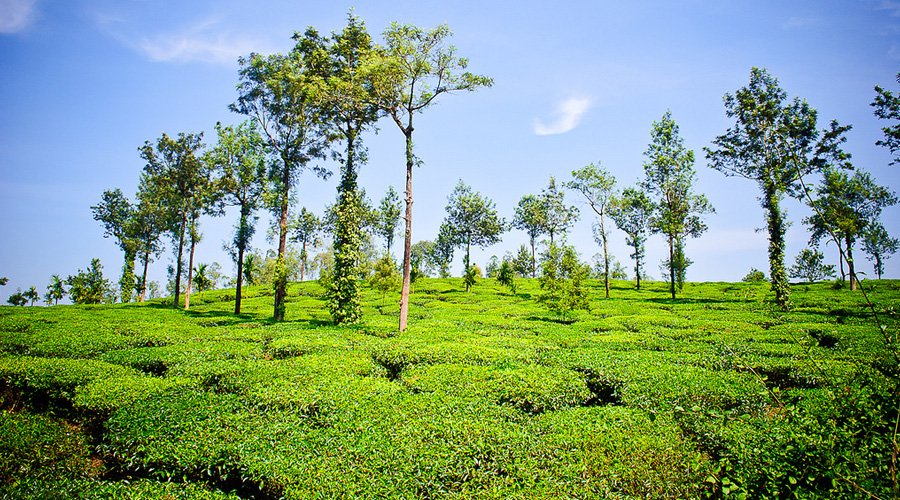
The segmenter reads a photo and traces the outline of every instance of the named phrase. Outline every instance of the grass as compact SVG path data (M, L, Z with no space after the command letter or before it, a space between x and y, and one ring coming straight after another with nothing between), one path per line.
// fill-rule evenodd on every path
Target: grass
M602 299L602 283L589 282L592 309L564 322L537 303L537 280L520 279L516 295L487 279L466 294L461 279L427 279L415 284L408 332L396 332L397 306L383 304L380 292L364 288L364 322L355 326L334 326L325 312L322 287L313 282L290 285L285 323L271 323L272 292L264 287L246 289L242 316L232 316L233 289L193 295L189 313L159 303L0 309L0 497L140 498L279 498L342 497L441 498L822 497L897 495L890 478L893 423L897 417L897 367L860 295L821 284L794 287L794 309L784 314L768 305L766 284L688 283L680 299L668 300L665 283L648 283L638 292L627 282L614 282L610 300ZM900 281L865 281L889 332L897 329Z

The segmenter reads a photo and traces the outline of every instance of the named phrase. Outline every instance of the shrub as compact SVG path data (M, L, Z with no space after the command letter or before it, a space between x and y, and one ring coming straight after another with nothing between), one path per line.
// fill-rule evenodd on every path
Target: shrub
M766 277L764 272L759 270L755 268L751 268L750 270L742 279L743 282L754 283L758 283L766 281Z

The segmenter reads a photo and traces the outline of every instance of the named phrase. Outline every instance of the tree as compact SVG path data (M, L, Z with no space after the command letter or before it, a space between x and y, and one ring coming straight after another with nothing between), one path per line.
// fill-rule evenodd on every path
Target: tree
M30 302L30 306L33 307L35 302L39 300L40 296L35 286L31 286L29 289L22 293L23 297Z
M526 245L521 245L512 261L513 270L522 277L535 276L535 263L533 259L533 254L531 253Z
M590 276L590 268L579 261L577 254L572 246L558 247L555 243L551 243L542 257L542 271L540 279L540 287L544 292L538 299L552 311L560 315L564 321L569 318L570 313L578 309L589 310L589 303L587 290L584 286L584 280Z
M213 170L217 189L220 195L220 202L225 205L237 207L239 216L231 244L226 246L236 265L236 273L235 314L240 314L244 256L248 249L255 230L255 224L258 219L256 212L262 206L267 187L266 158L263 140L252 121L246 121L235 127L216 124L217 145L206 153L206 161Z
M896 252L900 246L900 240L891 237L881 223L870 223L863 235L863 250L874 262L874 269L879 280L882 279L884 268L884 261Z
M412 245L411 250L411 279L414 283L417 278L422 276L429 277L436 273L439 267L433 259L435 243L427 240L423 240Z
M594 227L595 240L601 245L604 262L604 273L605 297L609 299L609 262L607 238L606 218L615 198L615 179L598 161L596 165L592 163L572 172L572 181L566 182L564 186L580 193L597 216L597 223Z
M429 107L439 95L462 91L473 91L481 87L489 87L493 84L492 79L465 71L468 65L468 59L457 57L455 48L447 43L452 31L445 25L440 25L432 30L424 30L415 26L393 23L383 34L387 45L373 57L369 68L375 98L379 108L388 114L404 135L406 156L405 225L403 268L403 279L400 304L399 328L401 332L406 330L408 317L412 235L412 207L413 203L412 180L413 168L417 161L413 151L414 116Z
M877 85L875 88L876 95L875 99L870 105L875 108L874 114L877 118L888 121L890 125L883 127L884 139L876 141L876 145L886 147L894 157L890 164L900 164L900 132L900 94L896 94ZM900 83L900 72L896 76L897 83Z
M7 302L8 303L13 306L25 306L28 302L28 300L21 291L19 288L16 293L13 294L8 297Z
M197 287L197 291L200 292L216 289L222 276L220 272L221 266L216 262L211 264L199 263L194 270L194 281Z
M620 230L626 233L626 244L632 247L634 251L630 256L634 261L634 267L636 283L636 289L640 290L641 277L644 272L643 268L645 252L644 248L653 214L654 205L646 193L636 188L625 188L619 197L615 199L610 208L610 216Z
M802 250L796 257L794 266L790 268L789 273L790 277L803 279L808 283L813 283L821 280L827 277L831 277L835 276L834 265L824 265L824 255L816 249L807 248Z
M517 288L514 277L515 273L510 258L504 258L500 264L496 274L496 278L499 283L507 288L513 294L515 294Z
M380 202L377 211L375 229L379 236L385 240L385 249L386 253L390 253L399 220L401 213L401 205L399 196L393 186L389 186L384 198Z
M0 277L0 286L5 286L8 282L8 277Z
M396 264L393 260L390 255L386 254L376 262L374 272L369 282L373 289L380 291L382 294L382 308L387 293L396 291L400 284L400 278Z
M491 200L474 191L467 185L460 180L448 198L448 203L446 207L447 215L442 226L450 229L450 237L454 247L465 246L464 268L468 274L471 265L470 258L471 246L484 247L500 242L500 236L505 230L505 221L499 217L494 204ZM467 282L466 291L470 290L472 284Z
M534 195L529 194L522 197L515 209L514 218L512 222L514 227L523 231L529 236L529 241L531 249L531 260L528 273L533 279L536 275L536 246L537 238L542 234L547 224L545 220L546 212L540 198Z
M133 234L137 243L137 254L142 266L142 273L137 285L140 302L144 302L147 292L147 280L149 264L162 250L160 238L167 230L166 211L162 200L158 197L151 178L144 172L141 176L137 196L137 205L133 215Z
M365 150L361 143L361 134L377 122L379 109L374 103L371 83L364 68L371 58L370 53L374 50L371 39L363 23L351 13L343 30L325 39L310 27L303 36L295 35L296 44L293 52L309 69L310 82L313 86L313 96L326 125L344 144L344 150L332 149L332 156L342 163L336 203L334 209L336 217L333 231L334 267L327 291L329 312L336 323L353 323L359 320L362 312L357 281L361 261L362 229L366 217L362 205L362 195L358 186L359 167L366 161Z
M559 234L564 235L566 230L572 226L578 219L579 215L577 207L565 205L565 193L557 188L555 178L551 176L547 187L542 192L540 196L541 209L543 213L542 219L543 223L543 233L549 234L550 240L550 245L554 244L554 235Z
M671 296L674 301L676 294L676 282L681 283L684 279L678 279L679 275L684 276L688 261L683 252L683 242L685 237L699 237L707 228L701 216L715 212L713 208L705 196L694 192L696 173L693 167L694 161L694 152L686 148L679 132L679 128L671 116L671 112L667 111L659 121L653 122L651 133L651 141L644 155L648 159L644 164L645 178L641 187L654 198L655 209L650 220L650 225L653 232L663 234L667 239L669 252L667 262Z
M500 259L496 255L492 255L489 260L487 265L485 267L485 275L489 278L496 278L496 275L499 270L500 263Z
M711 167L729 176L739 176L756 182L762 192L760 200L765 212L769 242L768 250L771 286L778 306L785 310L789 307L790 289L784 264L786 220L780 204L784 194L797 195L802 188L801 179L820 168L820 164L812 157L818 135L816 128L816 112L803 100L796 98L790 101L776 79L763 69L753 67L751 71L749 85L724 96L726 115L735 119L735 125L713 141L714 148L704 148Z
M239 59L240 68L239 98L229 107L232 111L250 117L261 130L269 153L275 158L269 165L269 193L266 198L267 204L278 224L278 274L274 284L274 320L284 321L287 280L285 258L289 225L289 209L292 189L297 185L301 173L308 168L313 159L322 158L329 137L318 106L315 101L317 85L305 60L293 53L288 56L277 54L266 56L255 54ZM324 178L331 174L321 166L311 166L313 172Z
M252 286L260 284L260 279L262 263L261 257L253 253L249 253L244 257L243 272L243 278L247 283L248 285Z
M67 276L66 283L69 287L69 296L74 304L98 304L102 302L106 293L110 288L109 282L103 277L102 270L102 266L99 259L95 258L91 262L88 268L84 271L80 270L74 275Z
M179 307L185 238L190 236L192 250L198 236L196 222L201 207L206 185L209 180L206 169L198 154L202 146L202 133L179 133L176 139L164 134L154 143L148 141L139 149L142 157L146 162L144 169L148 194L165 212L165 228L176 245L175 252L176 260L175 269L174 306Z
M755 268L751 268L750 270L742 279L743 282L754 283L760 283L766 281L766 277L763 271L759 270Z
M301 273L300 277L301 281L305 280L307 271L308 249L311 245L315 245L318 234L321 232L323 225L322 221L312 212L305 207L302 207L294 226L294 239L301 244Z
M863 238L870 224L876 223L883 209L898 202L896 195L887 188L877 185L869 173L858 170L851 175L846 171L829 167L825 169L822 183L816 188L816 199L811 201L816 213L803 219L811 228L811 243L818 243L824 236L833 236L841 246L848 265L851 291L857 289L857 280L853 255L853 247L858 239Z
M59 275L55 274L51 276L50 283L47 288L47 291L45 295L45 299L48 304L51 302L55 305L57 305L59 300L65 297L66 292L64 282Z
M456 246L454 232L451 226L446 221L440 225L438 236L432 248L431 261L438 270L439 277L444 278L450 277L450 266Z
M100 203L91 207L94 220L100 221L104 227L104 237L114 237L117 243L124 254L124 261L119 285L122 303L130 302L135 288L135 275L134 270L136 255L139 244L134 231L135 214L136 210L120 189L103 191Z

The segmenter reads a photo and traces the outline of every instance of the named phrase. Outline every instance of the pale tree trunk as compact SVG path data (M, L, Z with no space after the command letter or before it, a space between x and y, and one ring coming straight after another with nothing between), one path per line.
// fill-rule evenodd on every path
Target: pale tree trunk
M146 296L147 284L147 280L149 261L149 252L145 252L142 259L143 263L143 267L141 283L141 288L139 296L139 301L144 303Z
M403 277L400 302L399 327L400 332L406 331L408 318L411 265L412 215L413 196L412 193L412 177L414 164L414 160L412 146L412 128L411 126L405 131L406 141L406 183L405 202L406 206L405 215L405 231L403 265Z
M191 236L191 240L189 256L189 260L188 279L185 294L185 303L184 310L188 310L190 305L190 299L193 275L193 267L196 244L197 242L194 233L194 223L192 223Z
M285 316L286 282L286 276L282 276L285 256L288 224L290 174L289 163L284 160L284 171L282 177L282 184L284 191L281 195L280 205L279 232L279 242L277 259L274 298L274 312L273 316L275 321L283 321Z
M670 291L672 300L676 299L675 278L675 263L674 258L675 254L674 249L674 237L669 235L669 251Z
M851 242L848 238L845 243L846 247L846 258L848 266L848 271L850 282L850 291L856 291L858 282L854 266L854 260L852 254Z
M607 247L607 236L605 230L604 218L602 214L600 215L601 235L603 249L604 267L605 298L609 299L610 294L609 275L609 261Z
M187 223L187 217L185 213L182 217L180 233L177 254L176 270L174 292L174 299L173 306L177 308L179 306L180 290L180 281L183 269L182 263L184 240Z
M240 314L241 306L241 299L243 275L243 262L244 248L241 244L238 249L237 270L236 284L235 307L234 315Z

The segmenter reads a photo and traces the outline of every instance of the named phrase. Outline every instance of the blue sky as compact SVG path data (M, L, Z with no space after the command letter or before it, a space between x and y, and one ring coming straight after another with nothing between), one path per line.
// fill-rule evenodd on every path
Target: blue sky
M351 7L376 37L392 20L429 27L446 21L454 31L453 42L475 72L493 77L495 86L472 94L447 96L416 120L416 149L425 165L415 171L414 241L434 238L451 188L460 178L491 198L508 220L521 195L540 192L552 174L562 181L577 167L599 161L626 187L640 179L651 123L671 109L688 146L697 152L698 189L707 195L718 212L708 218L708 233L687 243L687 253L696 263L688 270L688 280L738 280L752 267L767 269L765 236L757 186L743 179L727 178L707 167L701 150L728 127L721 96L746 84L751 66L767 67L790 96L804 97L819 113L821 127L833 118L854 125L847 147L856 164L896 191L900 186L900 166L890 167L888 152L874 145L882 125L870 112L874 84L898 89L894 77L900 69L900 2L883 0L575 2L295 1L263 2L229 1L170 2L105 0L83 1L0 0L0 271L11 279L0 298L35 284L43 292L51 274L69 275L98 256L115 282L121 265L121 254L89 212L104 190L118 187L132 196L143 165L136 148L164 132L204 131L210 143L215 122L236 123L242 119L226 109L236 98L237 57L254 51L265 53L290 49L292 33L311 25L324 32L340 29ZM399 189L404 185L403 137L393 124L384 120L378 133L366 136L370 158L359 179L376 202L391 184ZM221 244L230 234L234 214L202 221L204 237L196 255L200 262L219 261L227 272L233 267ZM298 202L320 213L335 197L336 178L323 181L306 174L297 193ZM807 244L807 232L799 220L809 212L801 204L789 201L788 263ZM591 236L589 208L583 207L582 218L568 237L586 260L599 251ZM527 242L523 232L512 230L495 246L472 253L478 264ZM648 241L648 272L657 278L665 244L657 235ZM611 252L627 266L629 253L622 232L612 231ZM891 234L900 235L900 211L895 206L882 216ZM152 279L162 282L172 253L166 252L151 269ZM264 218L253 247L262 251L272 247L265 239ZM900 277L900 255L887 262L887 276ZM823 248L832 260L837 260L831 245ZM393 250L399 255L402 237Z

